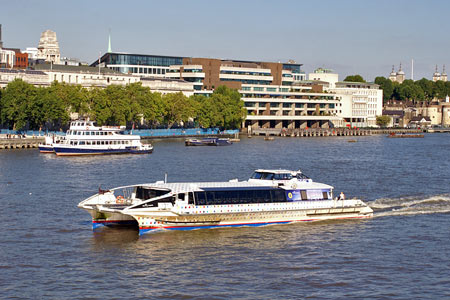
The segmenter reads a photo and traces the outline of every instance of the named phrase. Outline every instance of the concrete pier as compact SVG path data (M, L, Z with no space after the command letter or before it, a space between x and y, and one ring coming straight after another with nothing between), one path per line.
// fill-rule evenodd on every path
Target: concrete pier
M16 149L33 148L37 148L39 143L43 143L44 141L44 137L36 137L32 138L0 138L0 149Z
M358 129L336 128L321 128L299 129L266 129L262 128L260 129L254 129L252 133L255 135L272 136L297 137L317 137L340 136L364 136L371 135L371 130L363 129Z
M284 129L270 128L259 128L252 130L252 134L258 136L271 136L294 137L312 137L347 136L366 136L379 134L383 134L387 135L393 133L401 134L402 133L422 133L424 130L416 129L361 129L339 128L312 128L304 129L300 128L296 129L290 129L282 128Z

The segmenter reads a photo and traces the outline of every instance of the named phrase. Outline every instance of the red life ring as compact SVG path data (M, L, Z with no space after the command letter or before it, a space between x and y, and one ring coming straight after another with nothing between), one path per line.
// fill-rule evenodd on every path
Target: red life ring
M123 196L119 195L118 197L117 195L116 202L117 204L121 204L125 203L125 200Z

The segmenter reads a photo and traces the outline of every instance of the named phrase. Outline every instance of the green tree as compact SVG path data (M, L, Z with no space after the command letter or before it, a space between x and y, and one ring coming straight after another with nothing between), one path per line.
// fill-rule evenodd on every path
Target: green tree
M127 85L125 89L127 98L130 102L130 109L131 117L129 121L135 123L141 121L142 117L148 124L154 124L159 123L163 121L164 109L162 101L161 93L152 93L149 87L143 87L141 83L138 83L134 83Z
M15 79L14 81L10 82L2 93L1 104L1 117L2 123L6 125L10 128L18 130L25 129L31 125L29 124L40 117L31 115L34 109L33 105L37 95L37 89L32 85L27 83L20 79Z
M247 114L247 111L244 106L244 102L241 98L240 93L236 89L232 89L225 86L220 86L215 90L211 96L213 100L215 105L217 105L220 112L221 112L223 121L222 120L221 125L226 129L233 129L240 128Z
M131 120L131 107L126 95L125 87L117 85L111 85L104 89L105 97L106 102L110 109L110 116L107 121L107 125L126 125L127 121Z
M384 102L386 102L391 99L392 99L393 92L394 90L394 86L391 80L384 77L376 77L375 79L375 83L378 84L383 91L383 98Z
M437 82L433 82L433 98L442 99L444 99L448 93L446 83L442 81L435 81Z
M181 91L177 93L172 93L166 94L162 96L164 116L164 121L167 125L170 129L175 123L186 122L194 115L194 107L191 103L191 99L185 96Z
M420 86L413 81L411 80L406 80L401 84L400 84L397 92L400 100L424 100L425 98L424 92Z
M345 78L344 81L351 82L360 82L364 83L366 82L361 75L355 74L357 75L350 75Z
M419 86L422 90L424 93L424 100L427 101L431 101L433 97L433 82L425 78L423 78L419 80L414 83Z
M380 115L382 116L377 116L376 119L376 124L381 127L385 127L391 122L391 118L389 116L385 115Z
M195 108L195 119L201 127L206 128L223 126L223 117L219 109L218 105L215 104L215 98L210 97L206 97L202 95L192 95L191 98Z
M110 118L112 114L111 109L111 105L107 97L104 89L97 88L93 88L89 91L90 107L90 115L99 125L103 125L107 124L107 123Z
M69 111L69 106L62 95L63 94L61 86L52 84L49 88L39 88L39 92L35 102L35 106L33 112L37 113L41 112L37 118L35 124L39 124L39 126L48 129L56 129L62 127L69 122L70 118Z

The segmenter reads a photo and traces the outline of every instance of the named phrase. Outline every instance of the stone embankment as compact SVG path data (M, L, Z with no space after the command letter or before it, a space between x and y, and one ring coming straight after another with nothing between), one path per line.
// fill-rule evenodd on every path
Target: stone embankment
M30 138L0 138L0 149L14 149L33 148L37 148L39 143L43 143L44 141L44 137L34 137Z
M252 130L252 135L261 136L275 136L298 137L317 137L340 136L365 136L377 134L406 133L420 133L424 131L416 129L360 129L338 128L319 128L297 129L268 129L256 129Z

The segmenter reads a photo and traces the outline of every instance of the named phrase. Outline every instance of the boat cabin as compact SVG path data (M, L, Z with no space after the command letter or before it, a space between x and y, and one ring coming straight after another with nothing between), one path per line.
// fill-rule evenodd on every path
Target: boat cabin
M287 180L296 179L301 181L305 180L309 180L313 181L310 178L299 171L295 172L282 170L271 171L273 170L256 170L250 178L250 179L263 180Z
M160 207L174 206L177 201L184 205L225 205L258 204L263 204L282 203L312 200L332 200L332 187L321 184L313 183L310 189L306 189L302 188L294 190L281 187L259 186L231 186L227 187L219 186L198 187L191 190L179 190L175 187L163 187L137 186L134 192L134 197L141 200L146 201L134 207L135 208Z

